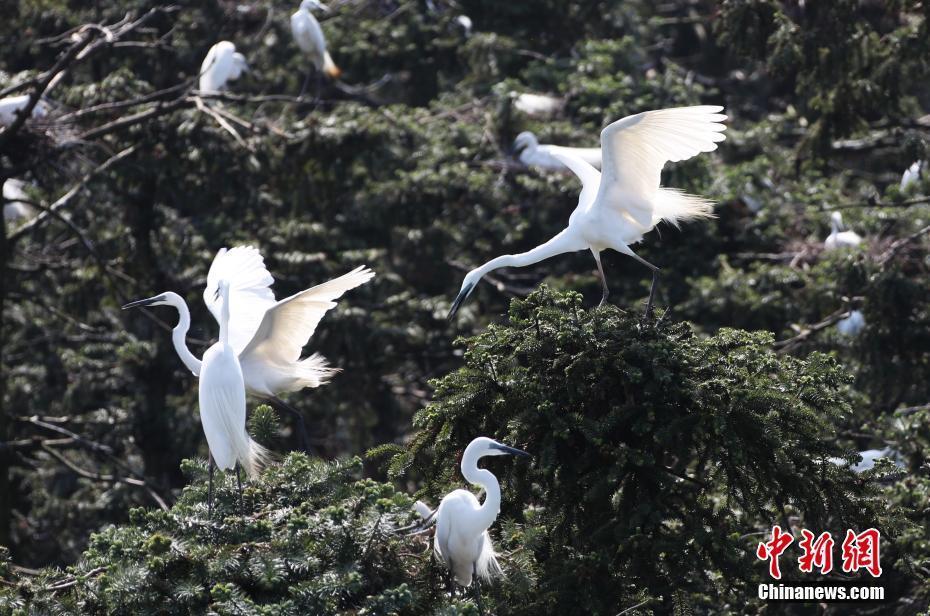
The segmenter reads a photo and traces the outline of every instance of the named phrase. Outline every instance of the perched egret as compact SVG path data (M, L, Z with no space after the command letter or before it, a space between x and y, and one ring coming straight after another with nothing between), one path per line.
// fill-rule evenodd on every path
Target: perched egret
M564 104L563 100L551 96L529 93L522 93L514 97L513 104L516 109L528 116L535 118L547 118L555 115L560 111Z
M865 320L861 311L857 310L852 310L847 317L838 321L836 325L837 329L841 335L854 337L859 334L865 327Z
M471 19L468 15L462 14L456 17L454 21L462 30L465 38L469 38L472 34L473 28L473 23Z
M484 489L486 494L484 503L480 503L472 492L462 489L455 490L444 497L435 512L419 500L415 505L417 512L424 518L423 527L435 524L434 547L435 555L445 563L458 583L467 588L475 578L475 591L480 606L480 592L476 578L488 580L501 572L488 531L499 514L501 498L499 482L491 472L477 466L478 460L485 456L514 455L529 457L528 453L505 445L486 437L477 437L466 447L461 463L461 471L467 481Z
M2 189L2 194L4 202L3 210L4 219L9 221L32 217L35 213L35 209L24 190L26 184L21 180L11 178L6 180L3 184Z
M563 161L582 181L578 205L570 217L568 227L543 244L525 253L500 256L467 273L449 313L450 320L484 275L497 268L527 266L559 254L587 249L593 253L603 285L602 305L607 299L609 292L601 263L600 252L609 248L632 257L652 271L653 278L646 310L647 315L651 314L658 272L658 268L635 254L630 247L662 220L676 225L685 220L713 217L712 203L706 199L674 189L660 187L660 173L666 162L686 160L700 153L713 151L725 139L722 106L697 106L649 111L626 117L607 126L601 133L601 147L603 154L603 174L577 156L563 151L554 151L553 155Z
M530 131L525 131L516 136L513 146L513 151L521 163L529 167L557 170L568 170L567 166L553 154L558 151L573 154L589 164L599 168L601 164L601 148L580 148L552 145L540 145L535 134Z
M889 446L882 449L872 449L859 452L861 459L858 463L849 466L850 470L856 473L861 473L873 469L878 459L883 458L890 458L897 467L902 468L906 466L900 453ZM848 462L844 458L832 457L830 462L839 466L847 466Z
M227 327L230 346L237 352L248 393L271 402L296 416L303 448L308 449L302 414L279 398L280 394L325 384L334 371L318 353L301 360L300 355L325 313L336 306L336 302L345 292L369 281L375 274L363 265L340 277L300 292L277 302L269 286L275 281L266 269L260 252L252 246L239 246L230 250L220 249L211 266L203 299L214 317L220 320L224 305L217 299L216 290L221 279L230 281L230 318ZM196 376L201 374L201 363L186 346L186 335L190 326L190 312L184 299L171 291L128 304L122 308L164 305L173 306L179 312L179 321L172 334L173 345L182 362Z
M335 80L341 75L341 71L336 65L326 48L325 37L321 26L310 10L320 4L314 0L303 0L299 8L291 17L291 28L294 39L298 46L309 58L318 74L323 73ZM305 91L309 80L309 72L301 91L301 95Z
M243 72L250 69L243 54L237 52L234 44L229 41L220 41L210 48L201 66L199 81L199 90L205 93L210 92L218 92L224 90L228 82L239 78Z
M0 99L0 126L8 126L14 123L18 112L24 109L28 104L30 95L18 95ZM34 107L30 115L33 119L45 117L48 109L46 104L40 100Z
M270 459L270 452L250 438L246 430L246 399L245 384L237 353L230 342L230 283L221 279L217 285L216 298L220 305L220 328L219 341L210 347L204 354L199 381L199 404L201 421L210 451L210 476L208 498L208 510L212 516L212 497L214 465L223 470L235 469L241 497L241 483L238 470L240 464L251 478L256 476L261 467Z
M900 190L903 191L909 186L919 181L925 164L923 160L918 160L908 167L902 175L900 186Z
M857 233L849 230L843 230L844 228L842 217L838 211L831 214L831 232L825 240L824 245L825 249L830 250L847 247L853 247L857 246L861 243L862 239Z

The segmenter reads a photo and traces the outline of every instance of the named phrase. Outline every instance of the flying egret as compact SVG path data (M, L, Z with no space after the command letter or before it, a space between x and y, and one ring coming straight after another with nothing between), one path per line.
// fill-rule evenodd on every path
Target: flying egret
M902 175L900 186L900 190L903 191L909 186L919 181L925 164L923 160L918 160L908 167Z
M337 79L341 74L341 70L337 67L326 48L325 37L321 26L310 10L320 4L314 0L303 0L298 9L291 17L291 28L294 39L298 46L309 58L318 73L321 72L333 79ZM308 73L301 91L301 96L306 89L311 74Z
M225 89L228 82L239 78L243 72L249 69L247 62L243 54L237 52L234 44L229 41L220 41L211 47L203 61L200 71L199 84L199 91L206 93L215 93Z
M0 126L8 126L14 123L18 112L24 109L28 104L30 95L18 95L0 99ZM47 105L41 100L34 106L30 115L33 119L45 117L47 111Z
M280 394L323 385L335 372L318 353L301 360L300 354L322 318L345 292L367 282L375 275L363 265L342 276L298 293L277 302L269 286L275 281L266 268L260 252L252 246L239 246L228 250L224 247L217 254L210 268L203 300L218 322L224 305L217 300L216 293L220 279L230 281L231 304L228 331L230 344L238 355L248 393L271 402L296 416L303 448L308 449L302 414L279 398ZM127 304L123 308L165 305L174 307L179 312L179 320L172 333L173 345L182 362L197 377L201 372L201 363L186 346L186 335L191 324L189 308L183 298L171 291Z
M516 109L528 116L535 118L547 118L557 114L564 105L564 101L558 98L552 96L529 93L522 93L514 97L513 105Z
M825 240L824 245L825 249L830 250L841 248L858 246L863 239L856 233L849 230L843 230L844 226L841 214L838 212L831 213L831 232Z
M230 341L230 283L225 280L219 280L215 294L220 306L220 329L219 340L204 353L199 380L199 404L201 421L210 451L210 466L208 496L208 511L212 516L212 500L214 465L225 471L235 468L241 499L241 480L239 476L239 466L244 467L249 477L255 477L259 471L270 459L270 452L250 438L246 430L246 396L244 379L238 355Z
M486 494L484 503L480 503L472 492L462 489L454 490L443 498L435 512L419 500L415 505L417 511L424 519L422 528L435 524L434 547L435 555L444 562L460 585L467 587L475 580L475 591L480 610L480 593L477 577L488 581L501 572L488 531L498 516L500 509L501 495L499 482L490 471L477 466L478 460L485 456L514 455L525 457L531 455L524 451L507 446L487 437L477 437L465 448L461 463L461 471L467 481L484 489Z
M35 213L35 209L23 188L27 185L21 180L10 178L3 183L2 190L2 196L4 201L3 210L3 215L5 220L10 221L32 217Z
M676 225L685 220L713 217L712 203L704 198L660 186L660 174L665 163L687 160L700 153L713 151L725 137L721 106L696 106L643 112L614 122L602 130L600 139L603 156L603 174L576 155L557 150L552 153L574 172L583 183L578 205L570 216L568 227L543 244L525 253L499 256L472 270L466 275L449 313L450 320L484 275L500 267L524 267L562 253L590 250L595 259L603 286L602 305L607 299L609 293L599 253L609 248L632 257L652 271L653 278L646 310L647 317L651 313L659 268L636 255L630 248L662 220Z
M516 136L513 146L513 150L519 161L526 166L547 169L568 171L567 166L560 160L554 156L555 152L560 151L575 155L591 165L599 168L601 164L601 148L580 148L552 145L541 145L533 132L525 131Z
M847 317L837 322L836 326L838 331L841 335L854 337L859 334L865 327L865 320L861 311L857 310L852 310Z

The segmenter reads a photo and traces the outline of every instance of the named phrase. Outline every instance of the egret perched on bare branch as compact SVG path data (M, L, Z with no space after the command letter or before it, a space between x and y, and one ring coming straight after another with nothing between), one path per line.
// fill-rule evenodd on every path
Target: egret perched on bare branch
M243 54L237 52L234 44L229 41L220 41L211 47L206 56L200 69L199 88L200 92L218 92L225 89L228 82L239 78L241 74L249 69L247 62Z
M434 511L418 500L415 507L423 519L422 528L435 524L434 549L436 556L444 562L460 585L468 587L475 579L475 591L480 606L480 590L476 579L488 580L501 573L488 531L500 512L501 495L499 482L491 472L477 466L478 460L485 456L513 455L529 457L528 453L508 446L486 437L477 437L465 448L461 463L461 471L466 480L472 484L484 488L486 495L484 503L480 503L472 492L462 489L454 490L442 499L438 508Z
M560 160L554 156L554 152L560 151L575 155L591 165L599 168L601 164L601 148L581 148L552 145L541 145L533 131L524 131L517 135L513 145L513 150L519 161L526 166L547 169L568 171L568 167Z
M14 123L18 112L25 109L29 103L30 95L18 95L0 99L0 126L8 126ZM47 114L48 108L46 104L40 100L33 108L30 115L31 118L42 118Z
M363 265L340 277L277 301L270 287L274 280L266 268L260 252L252 246L240 246L229 250L221 248L211 265L203 298L212 314L219 322L223 305L215 294L221 279L229 281L231 298L228 328L229 344L237 353L248 392L295 415L303 448L308 449L302 414L279 398L281 394L321 385L335 372L318 353L300 360L301 349L306 345L325 313L336 306L336 301L347 291L368 282L375 274ZM179 311L179 321L172 334L174 348L184 364L195 376L201 374L201 363L186 346L186 335L190 326L190 313L186 302L175 293L168 292L131 303L123 307L169 305Z
M824 245L825 249L830 250L841 248L858 246L862 242L862 238L856 233L850 230L844 230L844 226L841 214L838 212L831 213L831 232L825 240Z
M552 154L568 166L583 183L578 205L570 217L568 227L543 244L525 253L500 256L467 273L449 313L450 320L484 275L500 267L524 267L562 253L590 250L596 261L603 285L602 305L607 299L609 293L599 253L609 248L632 257L651 271L653 278L646 310L647 317L651 313L659 268L634 253L631 247L663 220L676 225L685 220L713 217L710 200L673 189L660 187L660 173L666 163L686 160L700 153L713 151L725 139L722 106L696 106L643 112L614 122L602 130L600 139L603 156L603 174L577 156L561 151Z
M237 352L230 342L230 283L220 279L214 296L220 305L219 323L220 327L219 341L210 347L204 354L199 381L199 402L201 422L206 436L210 452L210 471L208 501L208 509L212 515L212 499L214 464L222 470L235 469L241 498L241 480L239 476L239 466L244 467L249 477L254 477L270 458L270 452L250 438L246 430L246 399L245 384Z
M318 7L319 3L315 0L303 0L299 8L291 17L291 28L294 39L298 46L310 60L318 74L323 73L335 80L341 75L341 71L336 65L326 48L326 40L321 26L309 9ZM306 89L310 74L309 72L301 91L301 96Z

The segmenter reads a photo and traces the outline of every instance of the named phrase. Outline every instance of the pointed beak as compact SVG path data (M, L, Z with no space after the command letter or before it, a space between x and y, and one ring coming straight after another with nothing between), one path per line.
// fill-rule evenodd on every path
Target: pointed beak
M470 284L463 287L453 302L447 317L447 320L451 321L454 319L455 315L474 287L474 284Z
M220 297L220 289L218 286L214 294L214 300L218 300Z
M519 449L514 448L509 446L500 444L495 444L493 447L508 454L517 456L522 457L531 457L531 454Z
M124 310L136 307L148 306L156 302L164 300L164 294L145 299L134 301L122 306L123 311Z

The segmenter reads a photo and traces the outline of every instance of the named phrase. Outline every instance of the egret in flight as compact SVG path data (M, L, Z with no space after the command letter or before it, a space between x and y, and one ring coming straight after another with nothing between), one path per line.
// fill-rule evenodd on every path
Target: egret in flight
M461 471L467 481L484 489L486 494L484 503L480 503L472 492L462 489L454 490L442 499L438 508L434 511L419 500L414 506L424 519L421 529L435 524L434 547L435 555L445 563L458 583L466 588L475 580L475 591L480 610L480 590L478 586L478 578L488 581L501 572L488 531L498 516L500 509L501 495L499 482L490 471L477 466L478 460L485 456L513 455L529 457L528 453L508 446L486 437L477 437L466 447L461 463Z
M274 280L265 267L263 257L255 247L240 246L228 250L224 248L219 251L210 268L203 297L208 308L219 322L223 306L216 293L220 280L229 280L231 300L228 330L230 345L237 353L248 392L295 415L303 449L308 450L307 438L302 414L279 398L281 394L323 385L335 371L319 353L300 360L301 351L313 334L319 322L345 292L367 282L375 275L365 265L337 278L277 301L270 287ZM171 291L127 304L123 308L164 305L172 306L179 312L179 320L172 334L174 348L185 366L196 376L201 375L201 363L186 346L186 335L191 324L189 308L183 298Z
M228 82L239 78L243 72L248 70L248 65L243 54L237 52L234 44L229 41L220 41L210 48L201 66L199 81L199 91L214 93L224 90Z
M568 170L567 166L560 160L554 156L554 152L560 151L575 155L589 164L599 168L601 164L601 148L580 148L552 145L541 145L533 131L524 131L517 135L513 145L513 150L519 161L526 166L555 170Z
M245 384L238 356L230 341L230 283L220 279L214 296L220 307L219 325L220 329L219 340L204 353L199 380L199 398L200 416L210 453L210 466L208 496L208 511L212 517L212 500L214 465L223 470L235 469L241 499L241 480L239 476L239 466L244 467L249 477L255 477L270 458L270 452L250 438L246 430L246 403Z
M303 0L298 9L291 17L291 28L293 37L298 46L314 66L318 74L323 73L333 79L337 79L341 75L341 71L336 65L326 48L326 40L321 26L315 16L311 13L310 9L321 5L315 0ZM301 95L305 91L311 74L309 72L301 91Z
M827 250L857 246L862 242L862 238L856 233L850 230L844 230L844 226L841 214L838 212L831 213L831 232L825 240L824 245Z
M487 272L503 267L524 267L562 253L590 250L594 257L603 285L602 305L607 299L609 293L599 253L609 248L629 256L648 268L653 275L646 311L647 316L651 314L659 268L634 253L631 248L662 220L676 225L687 220L712 217L712 203L703 197L687 194L675 189L660 187L660 173L666 163L687 160L700 153L713 151L725 137L721 106L695 106L643 112L614 122L602 130L600 138L603 157L603 173L579 157L558 149L552 153L574 172L583 183L578 204L569 220L568 227L543 244L525 253L499 256L472 270L466 275L449 313L450 320Z

